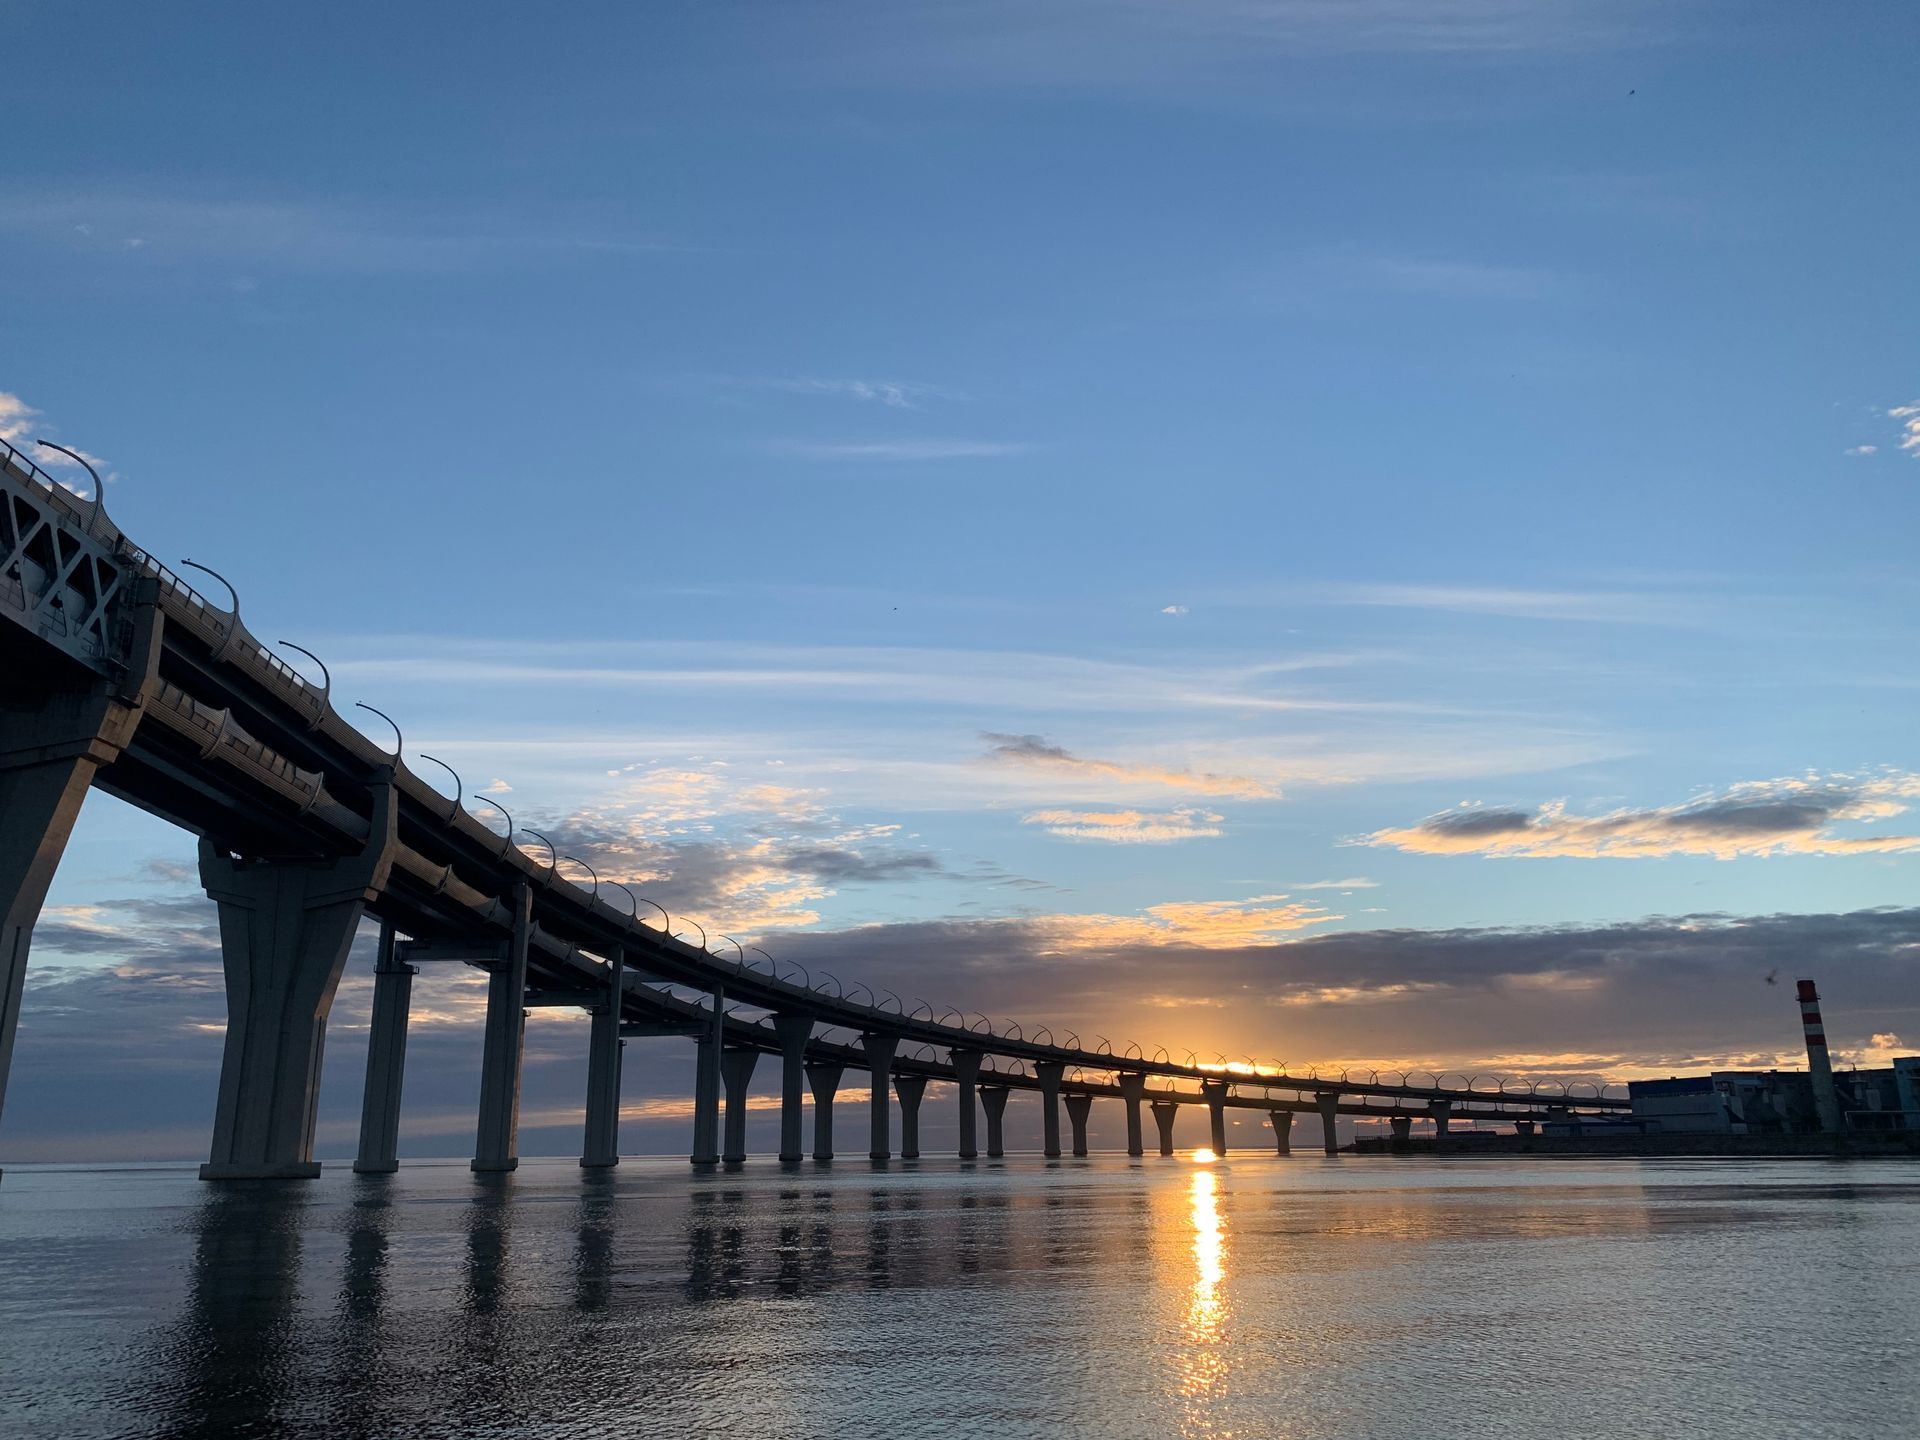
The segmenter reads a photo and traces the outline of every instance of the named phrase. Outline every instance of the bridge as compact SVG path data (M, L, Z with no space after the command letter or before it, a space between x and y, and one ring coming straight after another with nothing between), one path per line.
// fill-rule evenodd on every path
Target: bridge
M1271 1123L1276 1151L1289 1151L1295 1114L1318 1115L1321 1145L1332 1154L1338 1115L1385 1118L1400 1138L1419 1120L1443 1134L1454 1121L1510 1122L1526 1134L1541 1119L1617 1112L1628 1103L1597 1084L1482 1083L1473 1077L1289 1073L1288 1068L1082 1041L883 995L860 1000L795 965L721 954L673 935L670 915L544 844L544 859L520 847L510 816L501 835L469 811L457 777L451 798L350 724L331 704L331 679L313 682L247 632L235 594L222 609L123 534L107 514L100 484L84 499L0 440L0 1048L0 1105L17 1029L32 930L85 796L97 787L198 836L200 880L217 907L229 1015L206 1180L315 1177L314 1123L328 1011L364 917L377 919L379 939L357 1171L395 1170L412 977L422 963L463 963L489 975L474 1171L515 1168L524 1023L530 1007L571 1006L590 1013L583 1167L617 1164L622 1050L629 1039L682 1036L696 1043L691 1160L701 1166L744 1160L748 1093L760 1056L778 1057L781 1161L834 1157L834 1098L848 1069L869 1075L867 1156L879 1160L899 1156L918 1158L920 1104L929 1081L950 1083L957 1095L959 1156L991 1156L1003 1154L1003 1116L1014 1092L1038 1096L1046 1156L1061 1155L1064 1108L1072 1154L1085 1154L1091 1105L1116 1100L1124 1107L1129 1155L1146 1153L1143 1110L1155 1119L1158 1153L1169 1154L1179 1106L1205 1106L1215 1153L1227 1153L1226 1112L1253 1110Z

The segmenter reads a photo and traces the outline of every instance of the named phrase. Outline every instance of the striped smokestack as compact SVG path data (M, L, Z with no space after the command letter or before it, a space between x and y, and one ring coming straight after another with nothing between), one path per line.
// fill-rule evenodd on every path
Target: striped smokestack
M1803 979L1796 982L1814 1099L1821 1130L1837 1134L1841 1129L1841 1119L1815 983L1810 980Z

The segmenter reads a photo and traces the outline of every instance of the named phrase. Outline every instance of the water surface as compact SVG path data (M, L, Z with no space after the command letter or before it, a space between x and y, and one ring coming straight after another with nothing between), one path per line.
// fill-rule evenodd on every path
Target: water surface
M205 1187L189 1168L10 1167L0 1185L0 1435L41 1436L449 1435L836 1437L1344 1437L1814 1437L1920 1434L1920 1167L1907 1163L1540 1161L1259 1156L1210 1165L1178 1160L837 1163L692 1175L683 1161L628 1160L610 1177L585 1177L571 1161L529 1161L511 1178L481 1180L459 1163L418 1163L380 1180L333 1168L319 1181L284 1187Z

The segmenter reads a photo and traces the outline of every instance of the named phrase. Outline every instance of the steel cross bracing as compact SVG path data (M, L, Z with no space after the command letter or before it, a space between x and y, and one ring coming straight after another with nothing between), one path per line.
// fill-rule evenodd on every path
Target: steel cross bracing
M312 683L250 636L234 602L223 610L126 538L98 506L73 495L0 441L0 553L0 665L0 698L18 710L32 707L37 689L115 688L132 711L130 738L93 774L91 783L243 857L353 856L373 842L378 792L389 786L396 820L389 862L365 909L407 936L456 944L495 945L514 928L511 898L520 885L532 893L526 981L529 1003L606 994L610 955L624 957L622 1014L630 1020L692 1024L703 1009L661 987L674 986L715 994L762 1017L727 1016L725 1043L770 1052L782 1049L770 1017L802 1014L821 1027L898 1037L894 1073L953 1079L952 1051L981 1053L980 1083L1038 1089L1033 1066L1062 1065L1062 1093L1117 1094L1118 1075L1143 1075L1164 1085L1225 1083L1225 1105L1265 1110L1314 1108L1313 1096L1336 1096L1344 1113L1425 1114L1439 1102L1456 1118L1510 1118L1564 1110L1617 1111L1628 1103L1613 1095L1492 1093L1466 1085L1294 1074L1094 1050L958 1025L830 994L686 943L644 922L561 873L557 854L538 861L420 777L339 715L326 686ZM867 1068L858 1044L815 1035L806 1055ZM142 635L157 620L159 643L143 674L130 675ZM1198 1104L1197 1089L1149 1096Z

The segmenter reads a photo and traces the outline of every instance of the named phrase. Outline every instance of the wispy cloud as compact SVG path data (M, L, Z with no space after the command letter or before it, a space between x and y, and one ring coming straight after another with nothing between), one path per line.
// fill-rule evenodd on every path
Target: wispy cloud
M959 401L967 398L962 392L931 384L901 380L808 378L773 378L769 379L729 382L749 388L761 388L797 395L842 398L904 410L920 410L930 401Z
M1221 815L1194 809L1184 809L1158 813L1135 810L1111 811L1083 811L1064 809L1039 810L1023 817L1023 824L1044 826L1049 833L1061 837L1119 843L1163 843L1181 840L1221 836Z
M1846 448L1842 453L1849 457L1859 457L1870 456L1877 453L1878 447L1871 444L1864 444Z
M1191 793L1249 798L1274 798L1280 793L1274 787L1249 777L1204 773L1149 764L1132 764L1077 756L1037 735L982 732L981 738L991 743L987 758L998 762L1019 764L1137 784L1158 785Z
M1468 806L1442 812L1410 826L1379 830L1365 837L1365 843L1419 853L1534 858L1637 858L1688 855L1725 859L1786 854L1813 855L1883 854L1920 850L1920 836L1855 834L1833 828L1849 822L1869 824L1905 813L1920 797L1920 775L1897 772L1866 778L1837 774L1747 782L1676 805L1649 809L1620 809L1594 816L1570 815L1561 800L1532 811Z
M0 192L0 230L81 251L135 257L143 264L195 261L237 263L316 272L419 273L485 270L542 256L649 253L679 248L644 237L611 236L548 226L537 228L502 225L494 214L398 214L353 203L167 195L97 189L51 194Z
M1546 620L1639 624L1685 624L1690 620L1690 607L1684 598L1650 592L1546 589L1480 585L1377 583L1332 583L1301 588L1300 595L1332 604L1445 611Z
M1553 273L1539 268L1470 260L1423 257L1373 256L1351 262L1352 273L1359 280L1371 280L1383 288L1407 294L1467 300L1529 301L1544 298L1559 289L1562 283Z
M1920 400L1908 404L1895 407L1888 411L1889 417L1903 422L1898 447L1920 460Z
M1030 448L1023 443L928 438L912 439L835 442L787 441L778 447L781 453L808 459L892 462L910 462L1009 457L1025 453Z
M90 477L85 477L83 467L69 455L31 442L50 431L41 413L14 393L0 390L0 437L26 452L34 463L77 494L91 495L94 487ZM83 458L106 481L111 482L119 478L106 460L75 445L67 445L66 449Z
M1305 890L1323 890L1346 891L1377 888L1381 882L1367 877L1353 877L1344 879L1324 880L1296 885L1294 889Z

